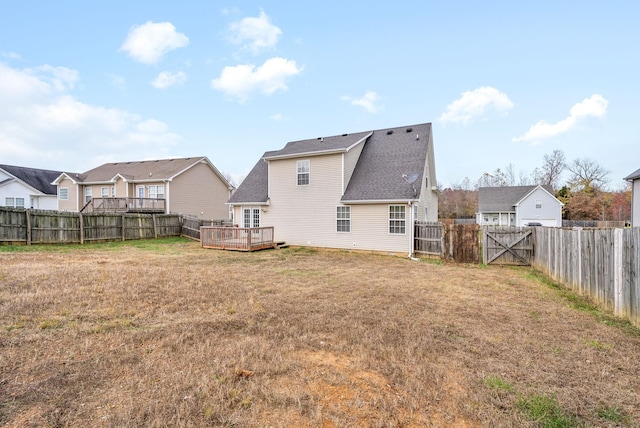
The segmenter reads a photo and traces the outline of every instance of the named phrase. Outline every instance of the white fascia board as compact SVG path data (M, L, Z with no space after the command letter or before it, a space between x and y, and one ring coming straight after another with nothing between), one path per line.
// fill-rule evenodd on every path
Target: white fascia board
M348 205L369 204L407 204L416 202L419 199L391 199L389 200L342 200L339 202L343 205Z

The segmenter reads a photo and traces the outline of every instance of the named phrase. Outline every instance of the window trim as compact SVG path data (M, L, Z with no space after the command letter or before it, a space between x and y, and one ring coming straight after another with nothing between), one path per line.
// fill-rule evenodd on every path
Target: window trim
M298 160L296 163L296 172L297 170L296 180L297 186L308 186L310 183L310 162L309 158L304 160ZM305 179L306 176L306 181Z
M535 203L535 208L538 209L542 209L542 200L536 200Z
M340 205L336 207L336 233L351 233L351 206L345 205Z
M404 205L388 205L388 233L391 235L406 235L406 221L407 223L406 206ZM401 213L402 217L399 216Z

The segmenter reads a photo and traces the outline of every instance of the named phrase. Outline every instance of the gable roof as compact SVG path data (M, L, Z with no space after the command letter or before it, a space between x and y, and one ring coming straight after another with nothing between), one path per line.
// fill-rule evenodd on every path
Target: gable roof
M287 143L284 148L280 150L267 152L263 155L263 159L271 160L274 159L282 159L296 157L302 157L335 153L341 153L346 152L369 136L372 132L360 132L349 134L343 134L339 136L320 137L313 139L295 141Z
M636 179L640 179L640 169L637 170L628 176L623 179L627 181L632 181Z
M374 131L367 141L365 145L341 201L345 202L372 201L412 200L420 198L421 185L427 159L428 144L431 138L431 123L378 130ZM413 175L416 177L412 185L404 177Z
M412 200L420 197L421 182L427 159L428 144L431 138L431 123L361 132L290 142L281 150L266 152L250 172L229 200L229 204L248 203L266 203L268 199L268 165L266 161L346 152L364 140L364 146L342 199L343 202L363 202L375 200L386 201ZM413 187L403 178L403 174L408 175L416 174L415 186L416 196Z
M187 158L177 158L158 160L154 160L123 162L107 163L80 174L63 173L74 181L85 184L100 183L107 183L118 177L128 181L137 182L147 182L163 180L171 181L174 177L178 175L199 163L207 163L227 186L232 189L232 185L228 181L206 157L191 157Z
M57 195L57 189L55 185L51 184L61 173L60 171L56 171L8 165L0 165L0 168L9 174L23 182L34 189L48 195Z
M534 190L539 187L543 189L553 197L553 190L551 186L542 186L535 185L531 186L518 186L496 187L480 187L478 194L478 212L506 212L515 211L514 206L527 196Z
M267 202L268 198L268 163L262 157L255 165L239 186L238 188L232 195L228 202L229 204L238 203L242 203L263 204Z

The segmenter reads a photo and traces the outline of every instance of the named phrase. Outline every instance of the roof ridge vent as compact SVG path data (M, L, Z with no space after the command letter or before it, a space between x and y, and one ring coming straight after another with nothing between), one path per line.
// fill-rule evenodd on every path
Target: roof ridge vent
M389 135L393 134L393 130L388 130L386 134Z
M348 135L349 134L345 133L341 135L343 136L343 137Z
M406 129L406 131L407 133L412 132L413 129L410 127Z

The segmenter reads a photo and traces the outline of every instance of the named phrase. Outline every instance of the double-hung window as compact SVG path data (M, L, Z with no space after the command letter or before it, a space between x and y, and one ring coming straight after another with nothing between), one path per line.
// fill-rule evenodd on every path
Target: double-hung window
M109 196L109 187L102 187L101 190L101 197L104 198L108 198Z
M162 185L150 185L149 188L149 198L152 199L164 199L164 186Z
M406 207L403 205L389 205L389 234L405 234L406 226Z
M350 227L351 217L350 206L337 206L337 232L350 232Z
M90 187L85 187L85 203L88 203L92 198L92 188Z
M301 160L297 162L297 185L300 186L305 185L309 185L310 181L310 160Z
M535 205L536 205L536 209L541 209L542 207L542 200L536 200Z
M64 188L59 188L59 199L62 200L68 200L68 188L66 187L62 187Z

